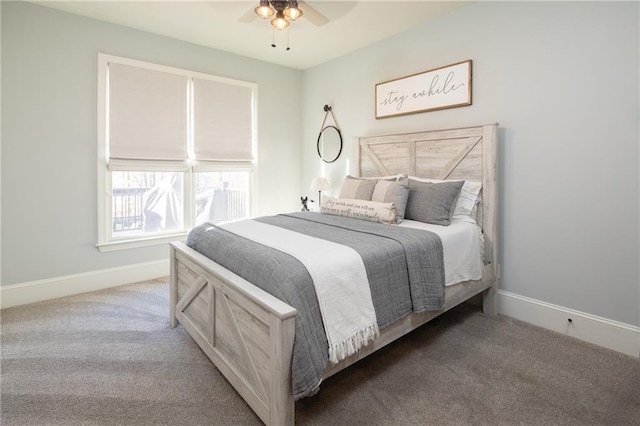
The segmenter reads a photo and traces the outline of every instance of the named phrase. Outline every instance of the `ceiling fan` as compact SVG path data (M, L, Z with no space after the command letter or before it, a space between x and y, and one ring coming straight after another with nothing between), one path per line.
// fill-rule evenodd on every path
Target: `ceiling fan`
M329 19L312 7L306 2L301 0L297 1L288 0L284 1L278 0L260 0L258 7L250 9L237 20L243 23L250 23L259 17L267 19L273 16L271 24L275 29L282 30L287 27L291 21L296 21L299 17L303 17L315 26L322 26L328 23Z

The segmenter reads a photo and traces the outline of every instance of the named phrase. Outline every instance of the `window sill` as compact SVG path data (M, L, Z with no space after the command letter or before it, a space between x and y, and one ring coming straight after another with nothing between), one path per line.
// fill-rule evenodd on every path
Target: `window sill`
M97 248L102 252L108 252L121 250L138 248L158 245L167 244L173 241L186 241L187 232L180 233L144 238L115 241L97 244Z

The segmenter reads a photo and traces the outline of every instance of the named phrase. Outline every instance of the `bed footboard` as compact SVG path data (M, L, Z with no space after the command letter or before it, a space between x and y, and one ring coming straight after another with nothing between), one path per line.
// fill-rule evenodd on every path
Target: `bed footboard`
M170 318L171 326L175 327L178 321L266 425L294 425L294 405L292 389L291 364L293 349L296 310L285 303L256 287L181 243L171 243Z

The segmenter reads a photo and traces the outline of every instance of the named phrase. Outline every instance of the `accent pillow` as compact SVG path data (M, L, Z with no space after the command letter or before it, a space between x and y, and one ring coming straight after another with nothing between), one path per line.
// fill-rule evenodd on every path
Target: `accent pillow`
M379 222L389 224L396 224L396 209L393 203L382 203L364 200L323 197L320 212L326 214L342 216L365 220L375 222Z
M453 212L453 218L467 220L471 218L475 224L475 217L474 210L479 200L479 194L482 188L482 182L464 180L464 182ZM451 182L449 181L434 179L421 178L410 176L409 179L421 182L430 182L434 183Z
M463 181L450 181L439 183L419 182L415 180L409 180L409 187L410 191L405 214L405 218L433 224L448 226L450 223L455 204L463 185Z
M366 179L358 178L348 175L344 179L339 198L352 199L357 199L370 201L377 181L377 179Z
M408 180L391 181L387 180L381 179L376 183L372 196L371 201L386 203L392 202L396 208L396 223L401 223L404 218L409 192Z

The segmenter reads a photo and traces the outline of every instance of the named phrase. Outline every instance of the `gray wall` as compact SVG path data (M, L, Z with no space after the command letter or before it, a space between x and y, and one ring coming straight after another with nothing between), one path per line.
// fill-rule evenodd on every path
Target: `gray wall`
M322 105L331 104L348 146L340 161L325 167L335 196L352 154L352 137L359 135L384 134L500 122L500 254L502 270L501 290L634 325L640 326L639 261L639 27L638 3L481 2L462 8L425 25L304 72L303 182L308 182L322 170L314 146L323 116ZM473 106L377 120L374 113L374 84L466 59L473 59Z
M2 1L2 10L2 206L2 285L11 284L168 258L167 245L105 253L97 250L96 163L97 54L100 52L259 83L259 186L258 213L265 214L298 208L301 148L299 138L302 130L300 113L302 72L70 14L28 3ZM287 126L282 125L282 117L288 117Z

